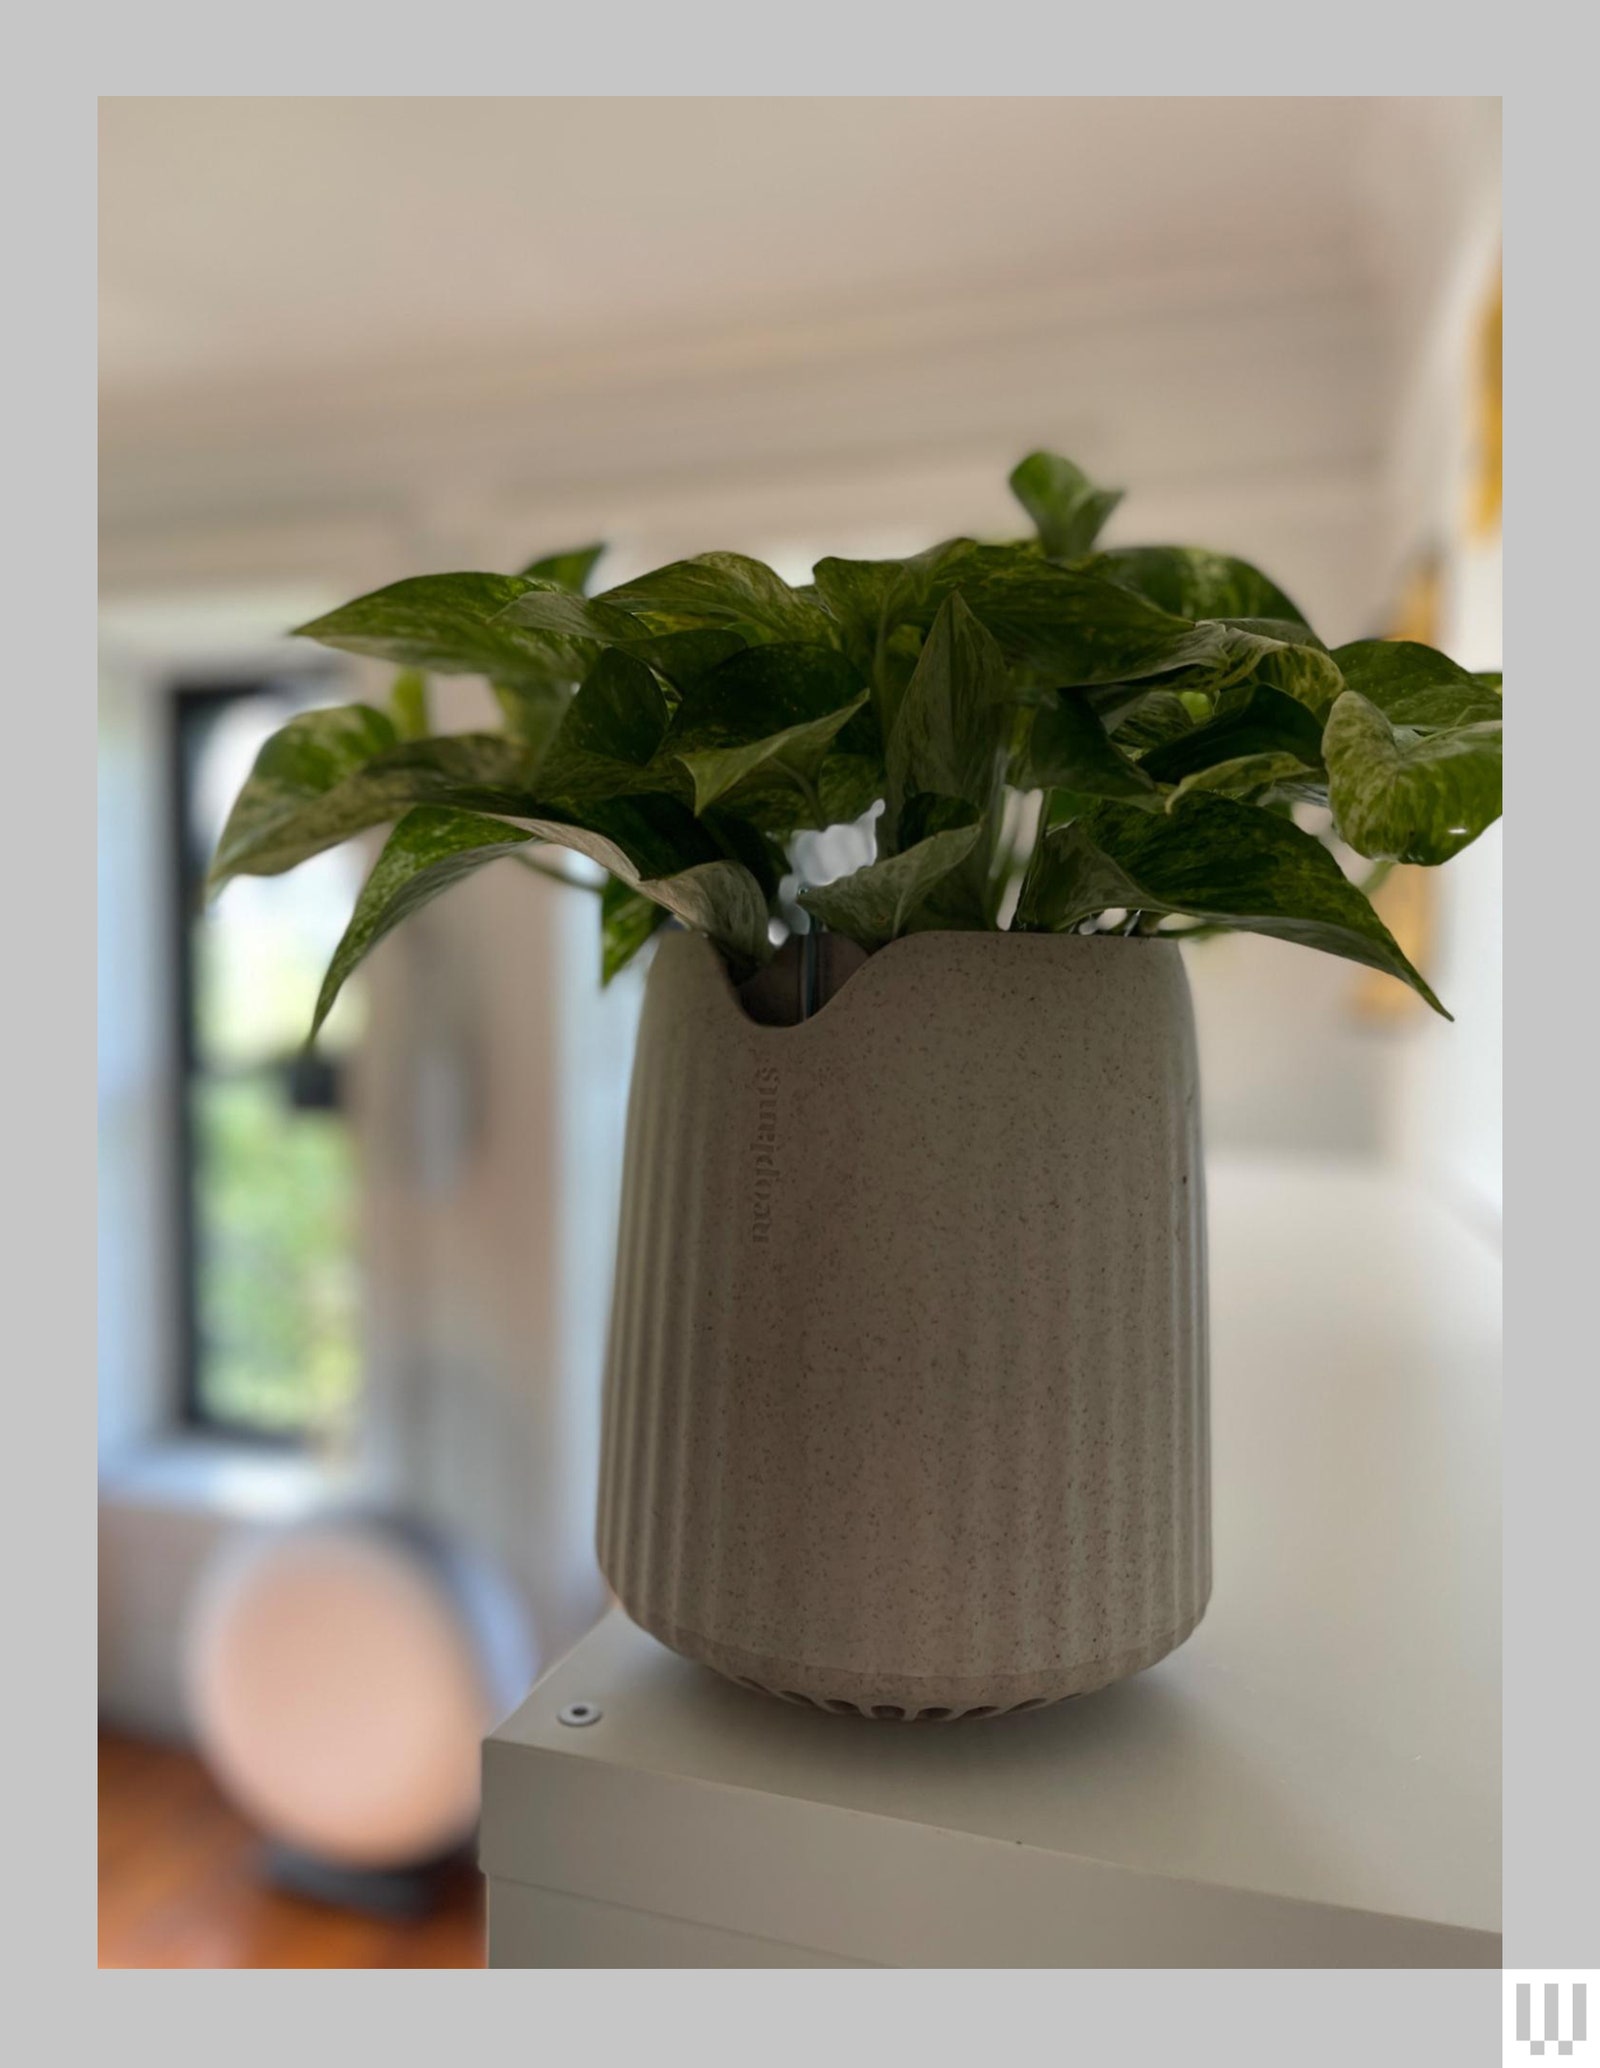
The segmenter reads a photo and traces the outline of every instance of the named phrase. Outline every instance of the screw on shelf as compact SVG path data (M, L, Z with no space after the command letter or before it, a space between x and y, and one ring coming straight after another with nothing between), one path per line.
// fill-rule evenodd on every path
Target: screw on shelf
M578 1700L567 1705L558 1712L558 1720L561 1724L572 1727L585 1727L601 1720L603 1712L598 1704L587 1700Z

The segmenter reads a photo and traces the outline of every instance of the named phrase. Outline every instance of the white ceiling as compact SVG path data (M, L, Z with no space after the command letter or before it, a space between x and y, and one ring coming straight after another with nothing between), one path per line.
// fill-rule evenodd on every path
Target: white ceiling
M654 338L712 335L798 312L853 311L991 288L1003 296L1131 275L1320 265L1369 293L1390 277L1427 190L1404 167L1428 169L1459 101L1118 99L188 99L107 99L101 121L102 371L108 403L206 384L519 348L533 356L590 344L635 355Z
M1004 473L1021 451L1048 444L1136 492L1137 529L1204 537L1272 560L1338 623L1359 624L1384 580L1386 474L1404 386L1468 217L1494 219L1499 104L1488 100L197 99L102 101L101 580L118 589L277 576L357 587L429 564L512 564L533 540L595 533L657 560L716 541L765 550L812 541L861 550L1014 521Z

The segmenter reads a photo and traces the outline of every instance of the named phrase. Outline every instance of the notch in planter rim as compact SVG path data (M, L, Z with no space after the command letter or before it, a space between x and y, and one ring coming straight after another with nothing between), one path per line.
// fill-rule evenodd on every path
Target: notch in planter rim
M742 983L734 983L724 964L720 964L727 998L751 1023L777 1034L803 1031L826 1014L838 1000L853 992L861 978L896 964L905 956L958 940L989 939L1004 941L1009 949L1056 949L1070 942L1074 947L1115 953L1131 946L1158 946L1156 935L1128 936L1110 933L1065 935L1026 934L982 935L941 930L900 937L872 955L843 962L819 958L808 979L801 943L791 938L762 970ZM690 931L673 926L663 930L666 937L693 937Z
M352 970L402 919L484 866L503 859L597 897L603 982L627 966L671 919L714 942L736 986L758 975L786 939L820 925L870 956L926 930L1161 937L1253 930L1386 971L1444 1011L1368 896L1394 864L1438 865L1500 815L1500 682L1415 642L1363 640L1330 651L1281 587L1238 557L1185 546L1101 548L1098 532L1120 499L1063 457L1035 452L1010 477L1036 535L998 544L960 537L899 561L822 560L800 589L740 553L704 552L591 596L598 547L552 552L515 573L449 572L394 582L299 628L302 635L397 667L391 699L304 712L266 742L229 815L210 874L214 891L239 874L273 874L378 826L389 829L315 1002L313 1037ZM472 734L434 732L427 677L476 674L492 687L499 724ZM818 838L847 826L864 857L844 876L817 866ZM824 1005L816 945L806 947L801 1020Z

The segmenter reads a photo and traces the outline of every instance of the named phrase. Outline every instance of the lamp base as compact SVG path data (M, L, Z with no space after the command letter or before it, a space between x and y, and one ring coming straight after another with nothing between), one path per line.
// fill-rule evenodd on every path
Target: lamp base
M261 1877L282 1892L311 1901L392 1921L420 1920L433 1914L440 1906L453 1875L470 1855L459 1849L419 1866L391 1869L365 1869L331 1862L279 1842L267 1841L259 1851Z

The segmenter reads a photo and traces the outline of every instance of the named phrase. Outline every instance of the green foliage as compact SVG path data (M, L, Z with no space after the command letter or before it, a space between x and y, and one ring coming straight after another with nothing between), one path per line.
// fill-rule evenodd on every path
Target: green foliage
M329 795L399 741L393 718L373 707L357 704L314 711L296 717L270 738L259 751L250 776L232 808L210 869L210 884L217 889L236 873L274 874L373 822L355 817L330 839L304 835L303 822L315 818Z
M484 573L459 573L417 577L396 582L298 628L298 634L335 648L434 673L480 675L495 683L539 687L580 680L590 659L575 635L531 629L504 618L506 607L528 591L569 601L579 611L584 606L558 586Z
M1345 688L1360 694L1396 724L1428 731L1501 718L1500 675L1471 675L1439 652L1413 642L1360 641L1341 648L1333 655Z
M1434 865L1446 861L1470 841L1481 826L1499 815L1501 804L1501 721L1497 718L1425 731L1392 723L1378 707L1352 689L1336 701L1324 737L1331 807L1342 838L1357 852L1368 857Z
M1124 800L1160 809L1163 794L1154 778L1111 737L1086 700L1070 691L1060 691L1033 715L1021 780L1024 788L1063 789L1087 796Z
M687 796L689 787L668 770L664 779L652 768L671 716L660 681L645 663L616 648L604 649L559 718L548 748L538 764L540 785L545 794L578 811L648 789Z
M607 877L602 891L601 958L601 983L605 987L626 967L670 916L666 909L616 877Z
M950 817L965 820L925 834L902 849L824 887L801 891L801 903L813 917L871 950L883 946L903 932L921 904L972 852L979 838L979 814L956 801Z
M1299 701L1266 683L1254 682L1223 692L1205 718L1149 749L1142 758L1141 770L1157 783L1177 783L1197 772L1243 756L1282 754L1311 769L1321 766L1322 729L1311 711Z
M886 749L887 813L891 838L902 845L900 823L904 801L919 792L966 800L981 814L993 803L998 759L1013 716L1006 662L997 642L956 591L940 606L898 708Z
M280 871L344 838L392 826L323 986L317 1024L359 959L417 906L502 856L533 861L541 845L567 846L601 865L602 980L609 982L670 918L709 934L739 977L760 966L795 906L873 951L916 929L999 926L1021 878L1014 925L1033 931L1247 929L1386 969L1438 1004L1333 854L1333 839L1370 858L1440 863L1498 816L1501 682L1409 642L1361 641L1329 653L1293 600L1255 566L1186 545L1096 548L1118 498L1065 458L1036 452L1011 477L1038 536L1009 544L958 538L897 561L822 560L804 589L740 553L703 553L591 595L598 545L543 556L515 575L473 572L416 577L373 592L301 629L324 642L401 669L385 709L358 703L297 718L264 747L224 829L211 880ZM794 837L876 811L877 860L833 884L795 884ZM499 732L432 734L426 675L479 675L499 702Z
M1346 956L1401 978L1438 1010L1444 1010L1365 898L1319 841L1290 822L1227 798L1201 795L1158 817L1116 804L1098 804L1045 838L1023 889L1019 917L1028 929L1058 932L1072 929L1110 907L1152 915L1186 914L1222 928L1257 932Z
M764 564L739 554L712 552L663 567L611 592L611 606L642 614L658 632L717 626L736 631L754 643L773 641L828 643L832 629L826 614L815 601L793 590Z
M1089 562L1089 571L1133 589L1168 612L1193 619L1252 620L1274 623L1305 636L1305 616L1286 594L1250 563L1230 556L1192 547L1134 547L1102 552Z
M204 1340L205 1409L229 1423L272 1433L338 1428L360 1397L362 1373L360 1288L353 1266L357 1177L349 1128L337 1114L293 1109L276 1072L251 1071L197 1079L191 1093L196 1156L199 1324Z
M512 853L536 836L503 820L475 813L420 807L407 813L396 825L361 892L352 919L336 949L317 1000L312 1027L313 1036L327 1017L348 975L395 926L451 886L491 860Z
M396 744L392 727L367 729L360 744L379 747L364 760L358 759L353 727L339 756L326 754L321 740L309 754L300 751L317 729L314 721L344 714L315 711L295 720L266 743L222 833L209 882L217 890L232 876L279 874L311 856L423 803L519 814L538 809L532 785L534 763L521 743L495 734L464 734Z
M429 699L426 676L419 670L407 668L399 671L390 687L389 711L398 738L405 741L414 741L427 738L431 730Z
M1036 525L1043 552L1054 560L1074 561L1088 555L1102 527L1122 499L1122 491L1098 489L1073 461L1042 450L1029 456L1014 469L1009 479L1012 490Z
M601 542L580 548L563 550L536 559L520 570L522 578L550 582L578 593L586 592L594 569L606 549Z
M700 677L685 691L665 742L665 752L688 772L698 813L718 804L733 807L754 823L779 833L829 824L817 789L823 768L841 733L869 695L859 672L835 646L780 642L746 648Z

